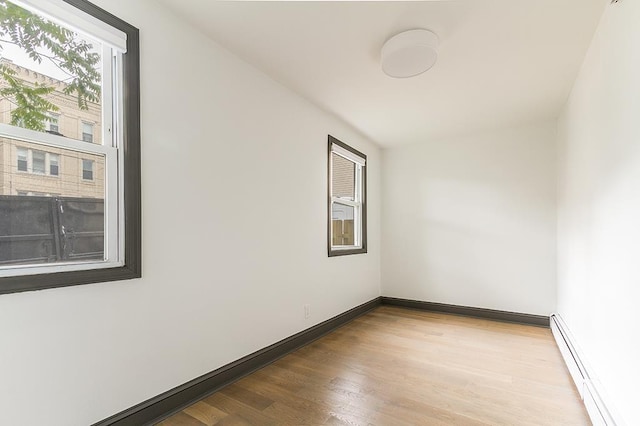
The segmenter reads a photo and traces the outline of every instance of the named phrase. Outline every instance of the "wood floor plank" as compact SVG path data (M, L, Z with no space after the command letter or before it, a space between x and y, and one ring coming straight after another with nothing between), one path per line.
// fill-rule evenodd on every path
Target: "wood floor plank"
M382 306L195 404L161 423L162 426L191 425L385 425L466 425L473 426L496 425L590 425L585 409L564 365L549 329L389 306Z
M203 423L208 426L214 425L221 420L228 416L228 414L202 401L200 401L182 410L187 414Z
M226 417L215 424L215 426L251 426L259 423L253 423L249 420L245 419L245 418L238 414L234 414Z
M177 425L184 426L202 426L206 424L198 420L183 411L177 413L168 419L162 422L158 423L158 426L173 426Z
M245 404L257 410L261 411L271 405L274 401L264 396L245 388L237 383L235 383L226 387L219 392L229 397Z
M234 399L228 397L220 392L218 392L205 398L202 401L228 414L233 419L229 420L225 417L220 421L237 421L235 422L247 421L251 423L251 424L268 426L278 424L275 421L254 408Z

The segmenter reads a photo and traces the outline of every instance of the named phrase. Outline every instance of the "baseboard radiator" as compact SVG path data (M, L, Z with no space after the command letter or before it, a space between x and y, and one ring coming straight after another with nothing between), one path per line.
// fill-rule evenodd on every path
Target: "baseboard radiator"
M623 422L612 414L612 406L608 405L603 397L604 393L600 388L599 382L593 377L570 332L563 320L558 314L552 314L550 318L550 327L554 337L574 382L583 400L589 416L594 426L624 426Z

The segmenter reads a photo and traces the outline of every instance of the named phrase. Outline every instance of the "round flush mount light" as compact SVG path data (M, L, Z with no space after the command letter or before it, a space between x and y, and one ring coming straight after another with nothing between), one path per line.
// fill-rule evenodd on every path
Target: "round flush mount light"
M397 34L386 41L382 48L381 57L381 63L383 71L388 75L395 78L403 78L412 77L423 73L431 68L436 62L438 54L437 49L439 40L437 35L431 31L423 29L414 29Z

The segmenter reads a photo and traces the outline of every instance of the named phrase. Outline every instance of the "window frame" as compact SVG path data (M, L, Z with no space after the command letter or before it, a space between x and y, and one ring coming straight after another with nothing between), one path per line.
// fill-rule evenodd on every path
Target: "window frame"
M327 193L328 209L327 213L328 217L327 224L327 242L328 256L331 257L367 253L367 176L366 155L348 145L332 136L328 135L327 177ZM332 206L335 201L332 195L332 157L334 144L342 148L363 159L365 163L361 167L360 180L357 173L354 179L354 195L357 199L359 194L361 200L359 203L361 212L360 215L360 228L355 230L359 235L361 242L360 246L344 246L353 248L337 248L333 245L332 232ZM358 166L356 163L356 171ZM337 202L340 204L347 204Z
M87 264L78 264L78 269L55 272L38 272L38 267L34 267L34 274L7 276L0 277L0 294L4 294L78 285L138 278L142 275L141 254L141 192L140 147L140 68L139 29L99 7L85 0L62 0L67 4L126 34L126 53L122 55L122 65L120 73L116 78L120 78L122 89L122 109L119 113L120 120L114 125L114 130L119 131L118 161L121 165L118 178L119 189L122 193L121 201L123 207L117 218L119 225L124 225L120 246L122 253L122 264L117 266L108 265L104 262L92 264L93 268L87 269Z

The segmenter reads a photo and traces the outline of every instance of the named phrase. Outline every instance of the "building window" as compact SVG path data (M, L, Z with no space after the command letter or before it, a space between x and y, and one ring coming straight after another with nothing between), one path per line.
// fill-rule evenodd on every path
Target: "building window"
M37 150L31 150L32 158L32 173L39 174L46 174L46 152Z
M49 156L49 174L53 176L58 176L59 174L59 156L56 154L48 154Z
M89 160L83 159L82 162L82 178L85 180L93 180L94 161L93 160Z
M17 151L17 170L20 171L24 171L24 172L28 171L28 150L24 148L18 146Z
M47 125L47 130L49 133L56 134L60 134L59 129L59 120L60 114L50 113L48 114Z
M6 114L0 115L0 144L8 145L16 157L5 159L0 149L0 163L15 189L0 187L0 294L98 282L129 279L141 276L140 156L139 77L139 34L136 28L85 0L46 2L4 0L0 2L0 50L0 92L7 105ZM85 117L80 134L61 135L60 120L62 116ZM83 181L91 181L93 185L78 185Z
M328 184L328 256L335 256L362 253L367 253L366 200L366 156L329 135Z
M85 142L93 143L93 124L84 122L82 124L82 140Z

